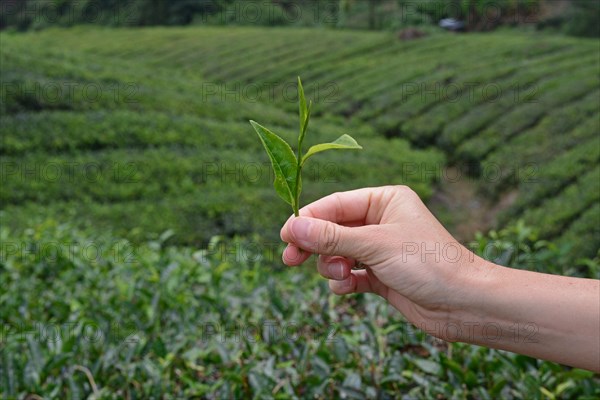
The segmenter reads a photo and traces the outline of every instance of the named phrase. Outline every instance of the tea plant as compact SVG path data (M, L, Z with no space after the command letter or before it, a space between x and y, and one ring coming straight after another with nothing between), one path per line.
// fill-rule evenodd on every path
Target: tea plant
M235 238L215 237L204 247L171 247L168 231L155 240L136 245L99 229L89 234L49 220L21 232L0 229L0 280L2 284L0 315L0 399L93 399L195 398L218 399L243 398L289 399L299 398L522 399L597 399L600 394L600 379L592 373L514 354L455 342L447 348L409 324L380 298L359 296L351 298L337 298L309 267L289 273L273 253L282 250L256 244L265 243L261 237ZM539 241L530 227L521 224L477 237L472 248L482 256L501 257L509 266L521 269L541 264L550 273L568 273L573 264L563 259L551 242ZM598 258L573 271L584 276L597 276Z
M351 136L344 134L331 143L324 143L311 146L305 154L302 153L302 146L310 118L312 101L307 105L303 88L300 77L298 77L299 119L299 128L297 157L293 152L289 144L276 134L251 119L250 122L257 133L270 159L275 175L274 186L279 197L292 206L295 216L299 216L299 199L302 188L301 173L304 165L308 158L320 152L336 149L363 149Z

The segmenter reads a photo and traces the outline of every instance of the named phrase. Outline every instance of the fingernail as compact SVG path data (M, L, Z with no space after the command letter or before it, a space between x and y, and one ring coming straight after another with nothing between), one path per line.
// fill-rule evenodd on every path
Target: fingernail
M301 256L301 255L298 250L299 249L294 246L288 246L286 249L286 255L289 260L291 263L295 263L299 261Z
M295 218L292 222L292 227L291 225L292 232L295 238L299 241L304 241L308 240L309 232L310 227L311 223L309 220L302 218Z
M339 262L332 264L330 267L330 271L333 277L341 281L344 277L344 265L340 262Z

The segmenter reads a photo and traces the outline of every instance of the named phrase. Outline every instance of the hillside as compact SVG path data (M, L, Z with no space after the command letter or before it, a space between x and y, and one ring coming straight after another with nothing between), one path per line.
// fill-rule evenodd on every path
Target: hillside
M460 171L459 180L474 179L480 195L492 204L509 192L517 192L493 221L502 225L521 217L530 226L541 228L543 236L575 247L578 254L593 255L599 247L600 193L599 50L596 41L519 33L453 35L441 34L406 42L398 41L392 34L298 29L215 28L77 29L1 35L2 115L3 139L0 150L6 165L1 195L4 220L9 226L21 228L47 218L116 231L135 240L173 228L179 243L203 243L216 234L247 234L258 231L276 238L278 227L290 212L272 194L268 162L247 120L253 118L290 138L296 130L295 76L301 75L309 98L316 100L309 141L328 140L348 131L366 148L364 152L334 155L314 165L305 188L304 203L336 190L386 184L411 184L424 198L429 198L449 165Z

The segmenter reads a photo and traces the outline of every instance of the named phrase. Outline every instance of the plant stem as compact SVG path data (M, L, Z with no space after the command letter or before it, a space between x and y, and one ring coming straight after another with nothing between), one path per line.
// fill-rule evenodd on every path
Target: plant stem
M295 217L299 217L299 199L300 195L299 190L299 184L301 177L301 158L302 154L301 150L301 146L299 144L297 155L297 163L298 161L297 168L296 176L295 189L295 196L296 196L294 204L294 213Z

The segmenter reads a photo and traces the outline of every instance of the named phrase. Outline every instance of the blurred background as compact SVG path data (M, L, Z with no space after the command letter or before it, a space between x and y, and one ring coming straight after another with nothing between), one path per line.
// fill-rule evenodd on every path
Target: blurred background
M306 165L302 205L333 192L369 186L404 184L411 186L457 239L484 257L510 267L600 279L600 1L589 0L0 0L0 242L0 398L165 398L515 398L599 398L600 379L593 373L495 350L437 340L407 323L399 313L371 294L335 298L315 272L314 260L294 270L282 266L279 229L292 212L275 194L270 163L248 120L256 120L294 144L297 128L296 76L302 77L307 98L315 102L306 144L330 141L348 132L365 148L359 152L330 152Z

